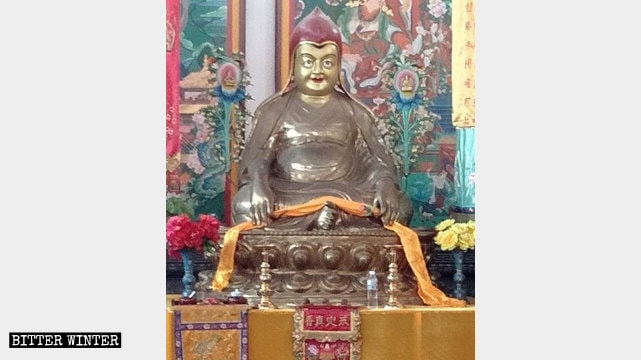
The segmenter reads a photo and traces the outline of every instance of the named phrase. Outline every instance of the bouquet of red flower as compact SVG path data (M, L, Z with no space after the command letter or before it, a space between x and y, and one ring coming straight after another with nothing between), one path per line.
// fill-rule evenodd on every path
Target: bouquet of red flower
M192 248L199 252L211 253L218 248L220 222L213 216L200 213L198 221L191 221L187 215L178 215L170 217L167 222L166 229L167 249L169 257L176 258L180 258L180 251L186 248Z

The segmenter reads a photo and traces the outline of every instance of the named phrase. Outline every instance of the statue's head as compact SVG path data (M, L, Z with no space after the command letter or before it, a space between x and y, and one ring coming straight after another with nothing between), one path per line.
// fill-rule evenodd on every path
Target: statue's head
M290 71L291 77L286 89L293 83L303 94L316 96L329 94L336 85L340 87L341 51L342 40L338 29L332 20L319 9L317 7L298 23L292 32L289 46L291 59L290 64Z
M321 96L329 94L333 91L338 82L340 67L338 60L338 50L335 44L327 44L320 46L308 43L305 43L298 46L294 55L293 68L294 83L301 93L312 96Z

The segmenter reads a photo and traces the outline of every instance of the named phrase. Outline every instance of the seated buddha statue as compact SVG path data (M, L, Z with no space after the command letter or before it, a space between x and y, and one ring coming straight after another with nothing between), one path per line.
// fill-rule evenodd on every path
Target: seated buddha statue
M239 187L232 201L232 219L235 224L250 221L268 228L296 230L378 227L396 222L406 225L409 221L412 209L409 199L400 191L394 163L375 124L376 120L372 112L348 93L341 84L341 36L336 26L329 17L316 8L295 27L290 37L290 79L284 89L261 103L255 112L256 120L254 129L242 153L239 168ZM377 216L351 216L329 203L316 213L299 217L273 219L270 215L276 210L304 203L319 196L330 196L367 204L378 209Z

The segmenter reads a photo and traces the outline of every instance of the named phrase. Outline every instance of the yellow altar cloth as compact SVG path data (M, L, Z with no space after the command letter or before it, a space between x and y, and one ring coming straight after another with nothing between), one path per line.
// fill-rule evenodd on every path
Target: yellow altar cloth
M362 345L361 360L475 360L475 306L461 307L441 307L414 306L395 310L373 309L360 309ZM248 311L248 360L294 360L293 347L293 309L257 310L253 309ZM174 351L169 345L174 343L172 309L168 305L167 312L167 360L174 360Z

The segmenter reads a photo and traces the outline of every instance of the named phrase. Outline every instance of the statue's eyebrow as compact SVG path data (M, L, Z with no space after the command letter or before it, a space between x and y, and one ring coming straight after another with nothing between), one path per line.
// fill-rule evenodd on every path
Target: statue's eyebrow
M305 56L310 57L314 59L319 59L310 53L300 53L300 56L303 57ZM335 54L328 54L324 56L320 59L325 59L330 57L335 58L337 58L337 55Z

